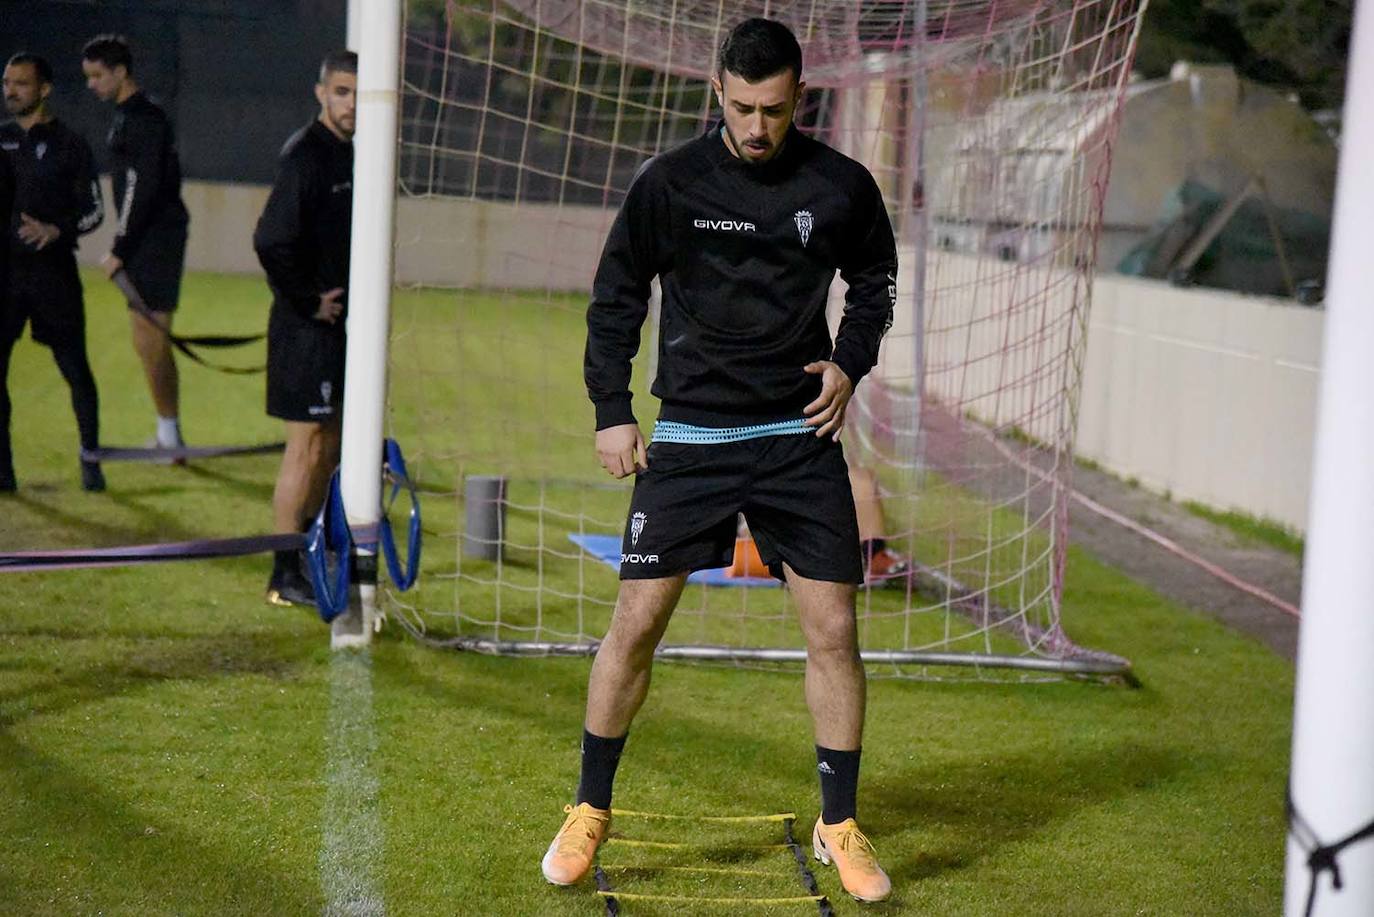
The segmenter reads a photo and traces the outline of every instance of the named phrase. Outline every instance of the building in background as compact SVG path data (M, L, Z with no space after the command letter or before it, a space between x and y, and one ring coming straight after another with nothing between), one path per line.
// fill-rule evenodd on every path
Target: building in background
M1243 292L1318 299L1324 275L1338 151L1331 135L1293 99L1237 76L1231 66L1178 64L1168 79L1134 82L1126 93L1095 260L1099 268ZM1107 120L1099 113L1084 119L1084 107L1047 93L1030 92L997 102L931 142L957 146L969 180L928 189L935 245L947 250L996 252L1008 259L1034 259L1059 250L1062 227L1040 214L1062 213L1061 198L1088 197L1087 188L1103 176L1091 164L1076 174L1062 167L1080 149L1100 155ZM1017 138L1016 153L991 159L982 154L1009 133ZM968 107L967 98L944 103ZM954 221L944 215L955 212L965 215ZM938 85L933 92L934 104L940 104Z

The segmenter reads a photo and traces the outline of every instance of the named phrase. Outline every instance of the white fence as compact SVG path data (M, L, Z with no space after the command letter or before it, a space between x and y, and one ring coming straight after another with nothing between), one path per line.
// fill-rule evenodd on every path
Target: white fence
M1281 300L1200 289L1175 289L1164 283L1100 274L1095 284L1077 441L1077 454L1174 497L1269 518L1301 530L1306 527L1324 312ZM1371 392L1351 392L1348 397L1371 397Z

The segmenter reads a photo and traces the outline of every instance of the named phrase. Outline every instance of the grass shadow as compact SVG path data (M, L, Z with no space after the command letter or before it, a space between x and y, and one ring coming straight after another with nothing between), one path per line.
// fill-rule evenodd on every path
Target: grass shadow
M10 691L0 691L0 728L12 728L29 717L50 716L111 697L135 692L169 681L193 681L251 673L276 679L287 678L315 650L302 642L273 635L222 635L176 639L153 638L139 641L134 649L118 654L118 658L87 666L76 663L68 673ZM27 637L49 636L40 629L29 628L22 632ZM52 635L71 640L73 633L56 632Z
M145 529L102 522L90 515L77 515L59 508L48 502L30 498L22 491L7 498L21 505L25 510L50 523L52 527L61 529L62 543L75 541L78 535L85 536L81 540L81 547L116 545L130 543L137 540L145 533ZM96 544L88 544L93 534Z
M252 913L268 901L278 913L318 913L322 902L314 876L241 848L207 843L198 833L168 824L112 790L118 783L99 783L73 771L65 761L32 750L6 731L0 731L0 765L6 775L7 794L17 798L0 820L8 826L6 846L28 846L46 837L47 855L22 857L23 873L11 872L0 895L0 904L12 895L10 913L39 912L41 899L56 912L81 900L83 910L119 911L126 907L144 912L166 910L182 913ZM120 890L128 896L124 903L91 900L92 877L72 874L73 864L88 864L104 872L138 877L137 887ZM187 872L169 864L214 864L214 870Z
M186 473L207 481L221 485L233 493L266 503L271 503L275 484L268 482L243 479L197 464L189 464L185 469Z

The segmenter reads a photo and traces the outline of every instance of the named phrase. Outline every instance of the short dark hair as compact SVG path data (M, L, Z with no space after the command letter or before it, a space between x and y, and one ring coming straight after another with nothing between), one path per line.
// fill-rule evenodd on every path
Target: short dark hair
M329 74L339 72L357 74L358 56L355 52L345 49L338 49L327 54L322 61L320 69L319 82L323 83L327 78Z
M721 44L718 57L718 73L730 72L752 83L766 79L789 69L799 81L802 70L802 52L796 37L786 25L778 21L756 17L742 21L733 28Z
M118 66L123 66L128 74L133 75L133 60L128 41L121 35L105 33L92 38L83 48L82 54L83 60L99 62L111 70Z
M46 59L38 55L22 51L11 56L7 62L7 67L16 65L27 64L33 67L40 81L49 84L53 84L54 74L51 65Z

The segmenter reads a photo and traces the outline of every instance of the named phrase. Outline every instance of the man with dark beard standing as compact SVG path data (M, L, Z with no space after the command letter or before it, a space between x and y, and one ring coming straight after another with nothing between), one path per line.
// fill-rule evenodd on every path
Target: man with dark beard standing
M885 900L892 887L857 819L857 791L866 699L865 673L858 646L854 585L864 580L857 517L840 439L854 386L875 366L896 302L897 252L884 200L867 168L800 132L792 122L804 92L801 47L783 23L754 17L735 25L720 47L711 85L723 115L706 133L646 161L632 182L604 246L588 308L584 379L596 416L595 446L603 467L615 478L636 477L623 534L618 601L589 677L576 798L540 865L547 882L571 886L586 877L610 826L613 782L631 725L648 693L654 656L691 571L731 563L740 513L747 519L762 560L789 588L807 647L805 695L811 713L822 808L811 835L816 858L836 865L844 890L864 902ZM631 406L631 370L655 277L662 289L658 371L652 389L661 410L647 445ZM825 318L830 286L837 272L848 283L843 316L833 338Z
M83 292L74 253L79 236L99 226L104 210L88 143L49 113L48 106L53 76L49 62L35 55L20 52L9 59L3 77L5 107L15 119L0 126L0 146L14 173L14 204L4 212L10 271L7 295L0 323L0 492L17 489L9 437L11 405L6 384L10 355L27 322L34 340L49 347L70 391L83 451L98 449L98 394L86 351ZM98 462L82 460L81 467L83 489L102 492L106 485Z
M321 507L331 474L339 459L345 352L346 289L349 272L357 54L339 50L324 58L314 93L321 108L317 117L289 138L280 155L276 179L254 235L254 245L274 295L268 330L267 413L286 422L286 447L273 497L275 531L282 534L302 531ZM277 552L266 595L268 603L279 605L314 604L314 592L303 573L297 550Z

